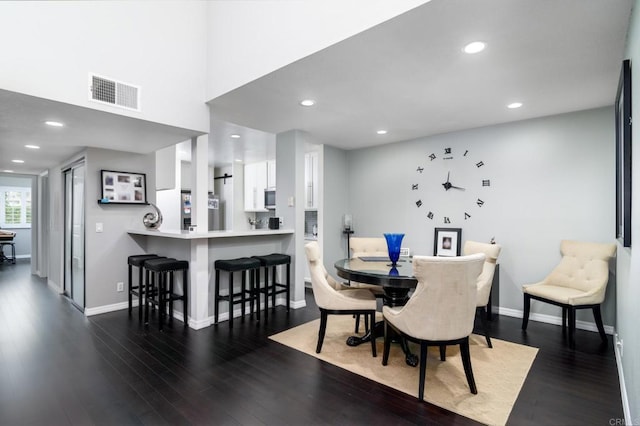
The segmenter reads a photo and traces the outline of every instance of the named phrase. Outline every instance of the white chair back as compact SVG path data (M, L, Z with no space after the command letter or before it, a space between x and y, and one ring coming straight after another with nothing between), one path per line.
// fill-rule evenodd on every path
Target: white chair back
M350 256L351 258L367 256L388 256L388 249L385 237L352 237L349 242L351 251Z
M497 244L490 244L472 241L466 241L463 250L463 255L469 255L479 253L485 253L485 261L482 272L479 276L477 282L478 295L477 304L478 307L487 305L489 300L493 279L495 272L497 259L501 251L501 246Z
M477 293L476 282L484 264L485 254L480 253L469 256L449 257L417 256L413 257L414 276L419 280L415 291L408 302L392 320L393 325L404 333L419 339L436 341L460 339L472 333L476 308Z

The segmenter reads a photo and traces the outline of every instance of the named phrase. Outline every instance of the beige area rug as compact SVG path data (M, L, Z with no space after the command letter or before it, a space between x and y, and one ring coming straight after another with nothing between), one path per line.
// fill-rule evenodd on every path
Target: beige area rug
M470 393L460 357L459 346L447 346L447 361L440 362L438 347L429 347L425 385L425 400L440 407L489 425L505 425L513 406L539 349L492 338L493 349L487 348L484 336L472 335L470 341L472 366L478 391L477 396ZM368 342L357 347L348 347L345 342L348 336L353 335L354 319L347 315L330 315L321 354L315 354L319 324L319 319L271 336L270 339L400 391L417 397L419 368L406 365L402 351L398 344L392 344L388 366L382 366L383 338L377 340L378 357L371 357L371 346ZM413 353L419 355L418 345L410 344Z

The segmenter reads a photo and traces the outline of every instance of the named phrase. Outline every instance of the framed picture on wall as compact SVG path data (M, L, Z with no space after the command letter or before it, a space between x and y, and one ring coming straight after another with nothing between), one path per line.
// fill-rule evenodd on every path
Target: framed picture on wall
M616 238L626 247L631 247L631 174L632 163L631 153L632 149L631 130L632 123L631 98L631 68L629 60L623 60L616 98L615 111L616 145Z
M147 204L146 189L146 175L142 173L123 172L107 170L101 170L101 199L98 201L102 204L112 203L119 204Z
M434 256L460 256L461 252L461 228L435 228L434 235Z

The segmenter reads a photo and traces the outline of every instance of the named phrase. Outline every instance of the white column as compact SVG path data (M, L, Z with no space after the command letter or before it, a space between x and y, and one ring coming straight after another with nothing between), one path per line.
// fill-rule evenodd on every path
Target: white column
M209 292L209 260L208 239L204 238L191 239L190 256L190 327L197 329L210 326L208 310ZM191 176L192 186L191 190L192 200L192 225L196 225L196 233L208 233L208 227L208 149L208 135L204 135L197 138L193 138L191 144L191 154L192 159Z

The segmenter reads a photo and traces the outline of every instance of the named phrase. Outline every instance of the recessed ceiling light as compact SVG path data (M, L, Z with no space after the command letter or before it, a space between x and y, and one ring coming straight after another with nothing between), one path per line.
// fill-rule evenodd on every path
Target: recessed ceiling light
M12 162L17 163L24 163L24 160L17 159L13 159Z
M301 101L300 100L300 105L307 107L315 105L315 101L311 99L306 99Z
M40 147L36 145L25 145L26 148L33 149L40 149Z
M235 162L237 162L241 163L242 161L242 159L235 159Z
M55 121L47 121L44 123L50 126L57 127L63 127L64 125L63 123Z
M512 109L514 109L522 107L524 105L520 102L515 102L510 104L509 105L508 103L507 108Z
M7 170L3 170L3 172L8 173L12 173L15 171L11 170L5 169Z
M377 130L377 132L376 133L380 135L382 135L387 134L387 130L381 129L382 130Z
M240 138L241 136L238 134L231 134L230 137L236 139Z
M464 46L463 51L468 54L473 54L478 53L484 50L486 46L487 45L483 42L479 41L475 41L468 44Z

